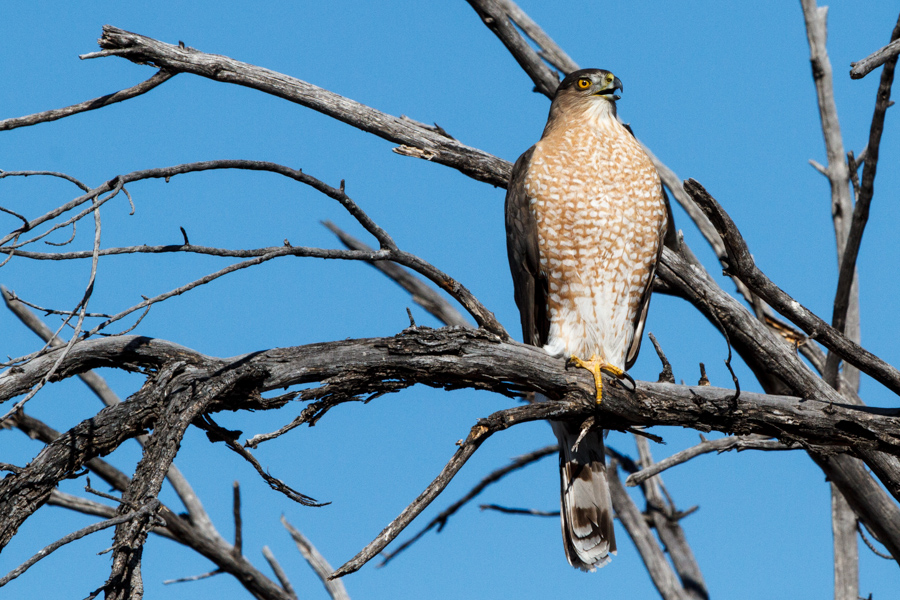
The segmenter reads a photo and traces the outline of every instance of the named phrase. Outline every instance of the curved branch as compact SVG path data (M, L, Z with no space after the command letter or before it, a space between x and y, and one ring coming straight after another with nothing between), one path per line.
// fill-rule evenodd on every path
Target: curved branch
M714 198L696 180L690 179L684 183L685 189L711 220L725 243L729 260L729 268L752 290L786 318L795 323L811 337L838 354L845 360L871 376L894 392L900 394L900 371L858 345L793 299L776 285L758 269L743 238L733 222Z
M438 532L442 531L449 518L467 503L476 497L486 488L492 484L497 482L510 473L525 467L547 456L554 455L560 451L557 443L515 458L510 464L495 470L486 476L467 493L461 498L445 509L424 527L411 537L391 552L382 553L383 559L379 567L385 566L394 558L417 541L426 533L436 527Z
M74 259L116 254L142 253L192 252L222 256L253 257L241 263L234 264L173 290L146 300L113 316L90 331L88 337L131 313L187 291L229 273L279 257L288 255L373 261L389 260L412 269L426 277L446 291L468 310L478 325L508 339L508 334L490 310L483 306L466 287L448 275L417 256L399 249L389 235L368 216L344 191L343 186L335 188L301 171L271 162L244 160L215 160L137 171L116 177L105 184L29 223L28 228L32 228L80 204L96 198L112 185L114 191L122 188L126 183L151 178L168 178L180 174L219 169L241 169L274 172L309 186L337 201L368 231L380 242L381 250L373 252L327 250L315 248L294 248L288 244L284 246L252 250L230 250L189 245L139 246L101 250L95 248L93 252L50 253L16 252L19 256L33 259L52 260ZM94 201L93 208L84 211L65 223L76 220L110 199L112 195ZM46 235L49 231L16 246L28 244ZM26 172L6 172L5 176L30 174ZM8 235L4 240L15 239L15 232ZM58 223L50 231L63 225Z

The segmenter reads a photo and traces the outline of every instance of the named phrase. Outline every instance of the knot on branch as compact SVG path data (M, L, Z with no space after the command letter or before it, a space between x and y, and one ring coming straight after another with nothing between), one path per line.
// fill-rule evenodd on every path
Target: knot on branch
M499 336L482 329L475 329L457 326L438 329L419 326L415 328L409 328L392 338L388 338L380 347L386 347L390 354L403 355L420 355L424 356L445 355L460 356L464 351L466 344L472 340L484 340L497 343L501 342Z

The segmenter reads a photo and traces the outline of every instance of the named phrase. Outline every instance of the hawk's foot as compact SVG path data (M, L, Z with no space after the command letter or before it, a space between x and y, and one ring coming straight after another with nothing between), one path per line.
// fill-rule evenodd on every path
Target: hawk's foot
M586 361L574 355L569 360L578 367L584 368L591 372L594 378L596 391L596 404L601 404L603 386L601 373L604 371L620 379L628 376L623 370L608 363L594 354Z

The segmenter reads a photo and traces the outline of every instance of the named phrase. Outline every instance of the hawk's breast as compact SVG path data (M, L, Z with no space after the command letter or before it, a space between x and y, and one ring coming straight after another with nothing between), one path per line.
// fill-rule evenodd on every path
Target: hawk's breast
M550 328L546 349L554 355L598 356L613 365L624 369L625 357L634 334L635 321L656 260L666 225L666 211L659 178L651 162L632 135L613 117L589 127L562 127L547 133L536 146L525 180L525 187L537 224L541 272L547 279Z

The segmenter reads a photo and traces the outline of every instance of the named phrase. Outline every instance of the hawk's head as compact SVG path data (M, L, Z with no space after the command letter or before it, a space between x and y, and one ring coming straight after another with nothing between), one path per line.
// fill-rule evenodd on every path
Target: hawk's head
M620 97L614 94L616 90L623 91L623 83L609 71L598 69L583 69L571 73L565 77L558 87L556 93L556 98L563 96L597 99L601 99L611 102L617 101Z

